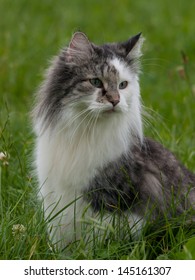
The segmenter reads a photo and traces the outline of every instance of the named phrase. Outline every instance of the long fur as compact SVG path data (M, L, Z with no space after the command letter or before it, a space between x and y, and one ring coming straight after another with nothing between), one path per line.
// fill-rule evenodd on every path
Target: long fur
M50 221L50 235L55 243L65 244L80 236L80 223L85 212L85 219L96 217L96 213L103 207L105 211L105 220L109 221L106 213L111 212L112 208L117 208L118 199L119 195L124 202L121 208L128 213L129 223L137 223L143 216L147 206L160 201L162 207L156 213L164 209L164 200L161 201L164 183L168 189L166 198L170 197L171 179L164 174L164 164L161 171L158 167L159 162L154 163L159 149L165 151L160 145L155 149L152 157L149 151L155 146L151 141L144 139L142 129L140 92L138 74L139 76L139 58L141 54L141 47L143 40L140 34L131 38L127 42L97 46L90 42L84 33L75 33L68 48L62 51L59 56L54 59L49 69L37 95L37 104L34 110L34 125L36 136L36 149L35 154L37 175L39 180L40 196L43 200L45 218ZM104 88L93 87L89 80L100 77ZM124 167L133 185L134 191L130 191L128 180L120 170ZM117 95L120 101L115 107L110 100ZM141 204L136 210L135 193L140 198ZM120 82L127 81L127 86L123 89L119 88ZM185 186L195 181L191 174L190 180L186 180ZM142 177L142 181L137 180ZM181 211L185 210L181 206Z

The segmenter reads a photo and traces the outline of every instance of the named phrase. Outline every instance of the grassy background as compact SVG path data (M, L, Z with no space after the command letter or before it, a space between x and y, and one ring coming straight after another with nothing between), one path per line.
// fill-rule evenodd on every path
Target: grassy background
M73 32L78 29L86 32L91 40L98 44L107 41L121 41L141 31L146 38L144 49L143 70L141 77L142 99L151 117L146 120L145 133L160 141L174 152L191 170L195 171L195 61L194 18L195 2L191 0L134 1L128 0L101 0L97 1L83 0L38 0L31 1L23 0L1 0L0 7L0 152L7 152L7 158L0 162L0 259L49 259L70 258L139 259L162 258L167 259L176 258L195 258L195 248L194 232L184 228L180 228L175 232L172 225L167 225L164 236L160 230L156 234L143 236L139 241L122 243L114 237L108 244L97 244L95 249L86 249L85 244L81 243L69 248L63 252L56 252L48 242L41 208L36 199L36 182L31 175L30 164L33 145L33 137L29 113L32 107L33 95L41 80L43 71L48 64L49 59L58 52L60 48L67 44ZM25 229L21 227L17 228L17 224L24 225ZM185 54L182 59L181 50Z

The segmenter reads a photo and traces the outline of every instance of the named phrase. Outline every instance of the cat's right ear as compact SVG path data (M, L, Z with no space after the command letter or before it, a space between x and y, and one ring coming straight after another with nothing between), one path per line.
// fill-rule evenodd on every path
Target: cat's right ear
M132 59L139 58L142 54L141 50L144 40L141 33L138 34L132 37L127 41L123 43L122 42L122 46L125 50L126 56L130 57Z
M66 58L68 62L76 63L81 61L85 61L90 59L92 55L93 51L92 45L85 34L81 32L77 32L75 33L74 33L66 53L67 57Z

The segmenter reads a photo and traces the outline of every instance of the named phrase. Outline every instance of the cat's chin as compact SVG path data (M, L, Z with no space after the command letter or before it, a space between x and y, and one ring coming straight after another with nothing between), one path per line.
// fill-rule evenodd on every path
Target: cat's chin
M112 109L108 109L103 112L104 114L108 114L117 113L121 111L119 110L118 110L115 108L110 108Z
M103 114L113 114L122 113L122 109L118 106L114 107L107 108L103 110Z

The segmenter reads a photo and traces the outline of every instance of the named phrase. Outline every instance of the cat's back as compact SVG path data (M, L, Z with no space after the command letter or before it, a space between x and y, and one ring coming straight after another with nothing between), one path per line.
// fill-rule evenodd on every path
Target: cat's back
M135 147L135 161L137 160L139 163L139 159L142 159L142 164L145 165L146 169L150 170L152 173L152 168L156 167L155 168L167 177L169 184L176 185L182 184L184 186L191 184L195 185L195 175L191 172L183 165L181 163L171 151L170 151L161 144L160 143L153 140L145 137L144 139L144 143L141 150Z

